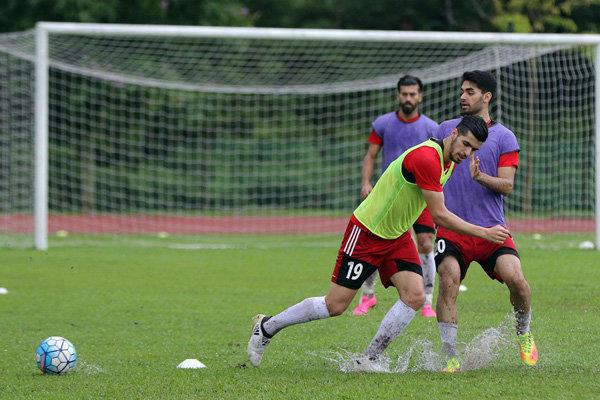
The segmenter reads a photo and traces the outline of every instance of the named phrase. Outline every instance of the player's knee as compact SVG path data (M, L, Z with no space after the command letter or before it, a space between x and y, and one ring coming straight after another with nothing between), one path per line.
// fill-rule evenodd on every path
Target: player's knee
M423 254L427 254L433 251L433 236L429 234L422 234L417 236L417 241L418 249L419 253Z
M458 264L454 265L455 264L443 262L438 268L438 272L440 285L443 284L446 286L454 286L458 287L460 284L460 268Z
M524 276L518 258L514 257L506 257L497 265L496 270L500 272L499 275L505 283L511 290L520 293L526 293L530 291L529 285Z
M526 279L520 274L516 276L512 276L509 280L505 282L511 291L522 297L526 297L531 294L531 290L529 285Z
M439 291L438 296L438 300L442 300L445 302L454 302L458 295L460 283L460 269L457 265L456 268L442 268L444 265L440 265L439 271L438 287Z
M418 246L418 250L420 254L427 254L433 251L433 245L430 243L432 242L422 241L424 242L419 242Z
M344 313L346 310L348 306L345 302L339 302L333 301L335 302L326 302L326 304L329 314L331 317L338 316Z
M423 290L412 290L406 292L401 296L401 300L407 305L413 309L416 310L420 309L423 305L425 301L425 295Z

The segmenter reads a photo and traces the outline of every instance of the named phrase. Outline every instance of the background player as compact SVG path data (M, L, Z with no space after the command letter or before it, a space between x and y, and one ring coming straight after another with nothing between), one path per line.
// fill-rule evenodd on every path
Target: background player
M501 124L491 120L489 106L496 93L496 80L491 73L484 71L470 71L464 73L461 89L460 104L463 115L480 115L488 124L489 136L476 155L471 156L470 162L457 165L453 178L444 189L446 203L449 210L468 222L482 227L498 225L506 226L502 199L511 193L518 164L519 147L514 133ZM456 341L458 324L456 302L460 283L463 279L471 262L476 261L481 265L490 278L505 283L509 290L510 298L516 317L516 330L522 361L528 365L535 365L538 358L537 348L530 332L531 306L531 290L522 272L518 251L510 235L502 244L494 244L439 227L437 234L436 260L440 277L437 305L437 319L443 347L449 358L446 370L453 372L461 368L456 355ZM438 139L450 134L462 119L458 118L441 123L436 135Z
M470 234L499 243L506 239L508 232L504 227L483 228L465 222L448 211L444 205L442 186L450 176L454 168L454 163L465 159L480 146L487 136L487 127L480 117L468 116L461 121L448 137L440 141L430 140L406 151L391 164L378 181L372 192L355 210L344 235L332 276L330 290L326 296L308 298L271 317L258 314L246 351L254 367L260 364L265 348L276 333L288 326L339 315L345 311L366 278L378 269L384 286L395 285L400 298L385 316L375 337L367 349L368 354L380 353L410 322L424 301L424 289L419 258L409 230L424 208L428 206L436 223L466 234Z
M362 169L362 176L361 199L366 198L373 188L371 181L374 169L375 162L381 149L383 149L382 166L382 172L386 170L390 163L406 150L424 141L433 136L438 125L432 120L419 112L419 106L423 97L423 84L418 77L406 75L398 80L396 97L399 107L398 111L388 113L380 116L373 122L371 132L368 140L369 146L363 160ZM429 212L426 208L413 226L417 240L417 247L422 267L425 290L425 303L421 310L421 314L426 317L435 317L435 311L431 308L432 303L435 277L435 265L433 252L435 233L435 226ZM378 303L375 294L375 281L378 273L373 273L364 283L362 287L362 295L358 304L353 311L353 315L363 315Z

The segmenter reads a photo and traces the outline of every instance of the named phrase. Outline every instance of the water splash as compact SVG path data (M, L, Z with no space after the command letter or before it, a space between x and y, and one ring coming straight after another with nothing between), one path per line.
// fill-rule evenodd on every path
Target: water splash
M513 315L509 314L498 327L489 328L479 334L466 345L463 354L459 357L461 360L461 371L468 371L482 368L490 363L495 359L499 357L501 352L515 346L514 331L515 320Z
M435 372L440 370L444 359L446 359L434 350L434 345L430 340L420 339L414 341L412 345L402 354L398 356L397 361L390 372L397 373L427 371L431 371Z
M86 363L88 362L78 360L77 364L76 371L78 371L85 374L92 375L103 373L104 371L100 366L90 363Z
M310 354L318 356L323 358L338 366L339 370L345 373L361 372L380 373L389 373L394 372L393 368L391 365L391 359L384 354L373 361L363 354L351 352L341 348L339 351L330 351L322 353L311 352Z
M382 355L376 359L370 359L361 353L354 353L343 349L321 353L310 353L325 359L335 365L344 373L366 372L371 373L395 373L418 372L422 371L437 372L443 368L446 356L434 350L434 344L430 340L418 339L402 354L394 362L387 355ZM480 369L488 365L501 356L503 352L515 351L514 330L514 316L510 314L496 327L488 328L476 336L469 342L460 346L458 357L461 361L461 371L468 371Z

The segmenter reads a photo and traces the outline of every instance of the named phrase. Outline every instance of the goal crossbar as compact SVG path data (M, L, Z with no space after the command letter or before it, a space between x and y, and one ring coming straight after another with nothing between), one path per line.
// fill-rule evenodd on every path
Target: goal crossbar
M439 42L456 43L470 43L529 44L537 44L541 45L554 44L589 45L600 44L600 34L529 34L507 33L464 32L391 31L371 30L311 29L273 28L225 27L150 25L117 24L40 22L35 27L50 33L88 35L137 36L205 37L222 38L267 39L310 40L395 42L400 41L427 43Z

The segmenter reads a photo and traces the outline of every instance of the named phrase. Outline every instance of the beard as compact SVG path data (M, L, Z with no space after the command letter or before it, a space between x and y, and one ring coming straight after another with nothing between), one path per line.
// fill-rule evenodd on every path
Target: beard
M414 104L407 102L400 104L401 109L405 115L409 115L410 114L416 109L416 105L412 105Z
M458 153L452 153L450 156L450 160L457 164L459 164L464 160L462 159L461 159Z
M454 163L459 164L464 160L462 159L460 159L458 155L458 154L453 157L456 158L452 160Z
M454 153L455 142L456 143L458 139L458 137L456 138L450 142L450 160L458 164L462 161L459 157L459 153Z
M463 109L461 105L461 110L460 115L463 116L472 115L476 115L478 111L473 108L474 107L470 107L467 109Z
M461 107L463 106L459 104L460 106L461 112L460 110L460 115L464 116L469 115L476 115L480 112L482 108L482 104L481 102L477 102L477 103L470 105L466 110Z

